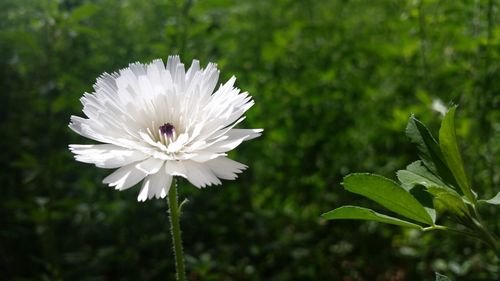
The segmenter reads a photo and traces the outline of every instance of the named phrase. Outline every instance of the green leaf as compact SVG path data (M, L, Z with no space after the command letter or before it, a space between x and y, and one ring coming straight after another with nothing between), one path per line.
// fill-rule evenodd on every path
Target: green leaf
M433 221L431 217L420 203L406 190L395 182L381 176L372 174L352 174L344 177L343 185L346 190L366 197L378 203L388 209L405 217L427 224L432 225Z
M448 277L437 272L435 272L436 277L435 281L451 281Z
M406 134L410 141L416 144L419 156L426 167L435 175L439 176L446 182L454 186L457 186L456 182L450 170L446 165L439 145L425 125L413 116L411 116L406 129Z
M422 163L422 161L415 161L406 167L406 170L401 170L397 172L397 176L403 187L407 190L422 204L433 220L434 223L436 220L436 212L432 196L422 187L439 186L446 186L446 184L440 179L429 171Z
M426 187L438 185L436 186L445 186L446 184L428 170L422 163L422 161L415 161L406 167L406 170L401 170L397 172L397 176L403 187L408 190L412 188L417 185L421 185Z
M368 220L386 223L400 226L414 228L418 229L422 229L422 227L416 224L409 222L396 218L378 213L370 209L356 206L343 206L323 214L322 215L325 219L334 220L348 219L363 220Z
M427 191L424 186L420 185L418 185L409 190L409 191L412 196L416 198L419 203L421 204L432 219L433 223L435 223L436 219L436 211L434 207L433 196L428 192Z
M442 153L447 165L451 171L464 195L472 202L475 202L476 198L472 192L465 171L458 147L456 137L455 126L454 122L456 106L450 108L444 118L439 131L439 140Z
M99 11L99 6L96 5L91 3L85 3L73 9L68 19L69 21L73 22L77 22L86 18L90 17Z
M446 187L438 186L431 186L427 188L427 192L431 193L434 197L444 208L461 217L470 216L469 210L465 203L463 198L457 192L452 189Z
M498 192L494 197L488 200L478 200L478 202L482 203L486 203L494 205L500 205L500 192Z

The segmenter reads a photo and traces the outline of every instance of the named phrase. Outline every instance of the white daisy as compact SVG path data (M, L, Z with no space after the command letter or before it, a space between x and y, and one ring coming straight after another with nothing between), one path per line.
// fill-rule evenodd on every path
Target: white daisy
M118 169L105 178L103 182L120 190L126 190L143 180L137 201L154 198L163 198L168 194L173 176L180 176L185 178L198 188L221 183L220 179L233 180L246 166L228 158L226 153L245 141L260 136L262 129L234 129L235 126L245 119L242 116L254 103L250 96L234 87L235 80L234 76L214 92L218 80L219 72L215 64L211 63L204 69L200 68L198 60L193 60L191 67L186 71L178 56L170 56L165 67L163 60L155 60L149 64L134 63L116 73L101 75L94 86L95 93L85 93L81 100L86 118L71 116L69 127L80 135L102 143L103 144L81 145L74 144L69 146L78 161L94 164L100 168Z

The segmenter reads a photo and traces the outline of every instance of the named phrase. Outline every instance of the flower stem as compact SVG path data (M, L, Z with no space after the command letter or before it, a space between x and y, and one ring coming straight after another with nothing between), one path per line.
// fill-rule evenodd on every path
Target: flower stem
M168 195L168 201L170 216L170 226L172 239L175 257L176 271L176 276L177 281L186 281L185 273L185 269L183 252L181 234L180 226L179 211L177 193L177 184L174 177L174 182L170 188Z

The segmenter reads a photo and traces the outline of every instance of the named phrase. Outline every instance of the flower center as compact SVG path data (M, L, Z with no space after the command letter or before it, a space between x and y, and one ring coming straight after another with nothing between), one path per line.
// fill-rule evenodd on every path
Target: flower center
M175 133L175 128L172 124L168 123L165 123L165 124L159 127L160 133L166 137L168 139L172 139Z
M165 123L158 127L153 120L150 127L146 128L147 134L141 134L142 139L150 145L171 156L179 151L183 146L185 142L181 142L177 143L178 136L177 133L176 128L173 124L169 123ZM158 128L152 130L151 128Z

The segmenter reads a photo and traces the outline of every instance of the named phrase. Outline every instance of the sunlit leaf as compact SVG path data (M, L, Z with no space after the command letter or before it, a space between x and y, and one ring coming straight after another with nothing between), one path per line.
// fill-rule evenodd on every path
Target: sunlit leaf
M397 176L399 180L402 184L405 189L410 189L416 185L422 185L426 187L435 185L442 186L446 185L442 181L428 170L422 163L422 161L415 161L406 167L406 170L401 170L397 172Z
M461 157L458 147L456 136L454 120L456 106L450 108L444 118L439 131L439 142L443 156L448 166L455 178L460 188L463 193L471 202L475 202L475 197L471 190L465 171Z
M409 222L396 218L382 214L376 212L370 209L356 206L343 206L323 214L322 215L325 219L334 220L350 219L359 220L368 220L380 222L407 227L413 228L422 229L422 227L416 224Z
M431 217L420 203L406 190L395 182L393 181L378 175L368 174L352 174L345 177L343 183L346 190L366 197L378 203L388 209L405 217L430 225L434 222Z
M92 16L93 15L99 10L99 6L96 5L91 3L85 3L72 10L68 20L72 22L76 22Z
M450 170L446 165L439 145L425 125L413 116L411 116L406 129L406 135L417 147L419 156L422 160L423 164L435 175L437 175L447 182L454 186L457 186L456 182Z
M464 200L457 192L452 189L440 186L431 186L426 189L430 193L434 196L435 200L439 201L440 205L444 207L447 210L461 217L467 216L469 215L469 211Z
M486 203L494 205L500 205L500 192L498 192L494 197L488 200L478 200L478 202L482 203Z

